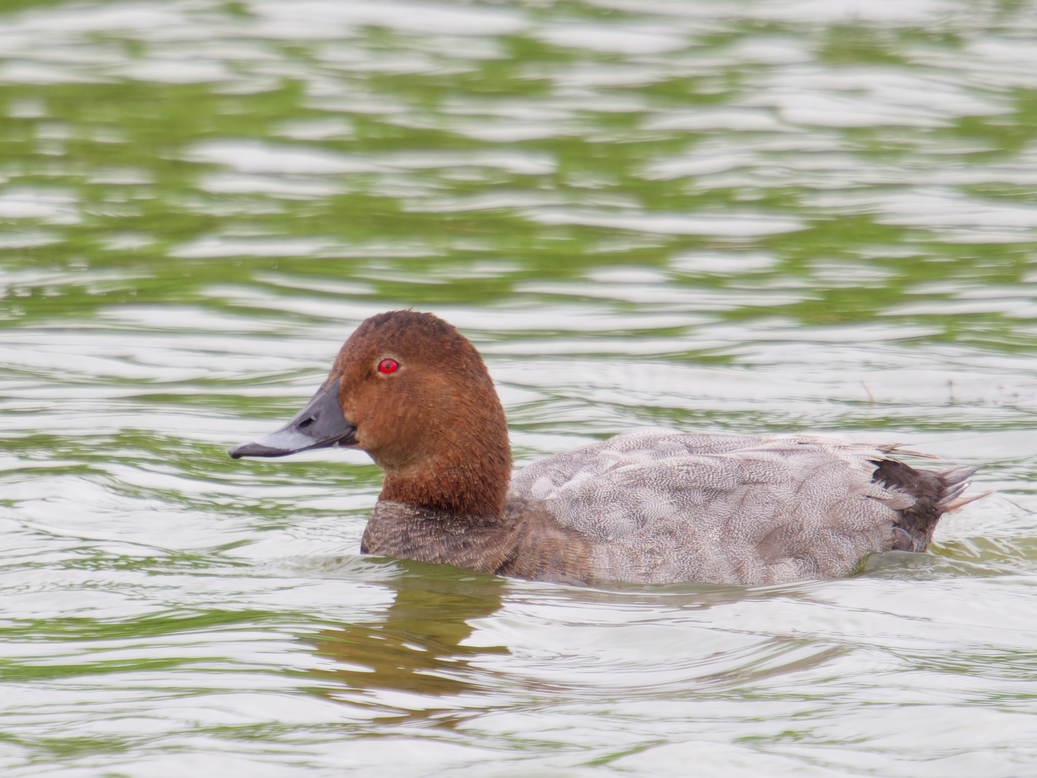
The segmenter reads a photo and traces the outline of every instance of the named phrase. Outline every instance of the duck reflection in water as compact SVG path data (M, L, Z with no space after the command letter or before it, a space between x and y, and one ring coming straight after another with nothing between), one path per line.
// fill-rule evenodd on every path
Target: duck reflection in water
M374 692L388 690L435 698L487 691L491 673L474 665L472 660L484 655L510 653L508 648L463 645L475 630L474 621L491 615L501 608L505 580L487 575L473 575L459 580L455 570L443 575L442 569L418 562L398 562L404 573L399 579L387 583L396 590L394 603L375 621L326 629L309 638L319 655L343 663L343 668L319 670L320 674L339 683L324 692L331 698L344 694L344 687L361 692L366 701L350 695L350 704L365 704L405 719L426 718L445 713L442 703L431 702L429 706L401 708L398 699L389 704Z
M403 573L397 579L383 582L396 591L393 604L372 621L326 629L306 638L318 655L342 664L314 671L329 682L319 693L330 699L348 700L350 706L365 708L381 721L425 721L447 728L513 703L513 694L534 691L539 695L572 697L580 687L535 677L517 668L512 673L486 657L512 654L510 647L481 645L468 639L479 629L478 621L492 616L504 607L505 591L509 601L521 603L527 596L541 606L558 607L569 616L578 615L575 623L561 619L570 628L580 628L579 614L587 607L592 614L602 605L611 609L650 608L665 614L660 620L680 624L692 612L757 600L781 599L815 602L811 588L753 589L739 586L685 585L652 588L624 586L611 590L571 587L521 592L505 579L481 574L465 575L460 571L418 562L396 560L391 564ZM693 696L758 683L769 677L821 666L844 654L848 648L824 643L805 645L801 634L761 636L750 652L739 640L732 649L702 657L687 656L688 674L680 683L684 695ZM686 621L690 630L703 626L699 617Z

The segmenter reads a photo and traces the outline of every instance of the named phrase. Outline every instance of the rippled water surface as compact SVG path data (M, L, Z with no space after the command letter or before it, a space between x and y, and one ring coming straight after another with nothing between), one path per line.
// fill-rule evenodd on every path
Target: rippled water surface
M448 3L333 0L5 1L0 8L0 774L13 777L334 776L1034 776L1037 768L1037 11L1032 0L615 0ZM315 451L286 460L231 462L225 448L280 424L313 393L343 339L369 314L402 306L436 312L454 323L482 349L504 400L518 464L613 434L649 426L753 433L814 429L898 442L982 469L975 488L996 493L944 519L932 555L885 554L851 579L762 589L689 585L607 591L514 581L359 555L359 539L381 475L360 452Z

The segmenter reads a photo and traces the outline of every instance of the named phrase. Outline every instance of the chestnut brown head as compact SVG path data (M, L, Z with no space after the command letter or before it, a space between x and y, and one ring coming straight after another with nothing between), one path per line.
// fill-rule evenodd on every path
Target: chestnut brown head
M321 390L287 426L255 442L240 445L231 450L230 456L278 456L318 447L345 446L363 449L386 472L381 498L466 515L497 516L501 513L510 475L511 460L504 412L480 354L454 327L431 314L397 310L376 315L364 321L343 345Z

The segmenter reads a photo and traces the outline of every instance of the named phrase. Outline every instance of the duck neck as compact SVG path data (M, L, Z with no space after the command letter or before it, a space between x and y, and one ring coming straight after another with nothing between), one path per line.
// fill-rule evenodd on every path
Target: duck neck
M511 474L511 455L505 426L500 436L487 435L485 440L471 440L439 451L434 455L399 468L386 469L380 500L397 502L450 516L496 520L502 517Z

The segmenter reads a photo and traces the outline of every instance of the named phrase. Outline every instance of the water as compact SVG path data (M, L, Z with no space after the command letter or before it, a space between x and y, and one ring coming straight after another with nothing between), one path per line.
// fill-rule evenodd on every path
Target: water
M1037 376L1037 9L1032 2L684 0L492 3L309 0L82 2L7 0L0 11L0 676L0 772L9 777L406 776L1028 776L1037 771ZM380 485L380 472L359 452L315 451L284 460L231 462L225 448L279 425L312 394L344 338L370 313L411 306L447 317L482 349L506 405L518 464L613 434L647 426L744 432L822 430L906 443L959 464L983 465L976 488L997 493L943 520L932 556L885 554L852 579L754 590L693 585L608 591L519 582L358 555L360 533Z

